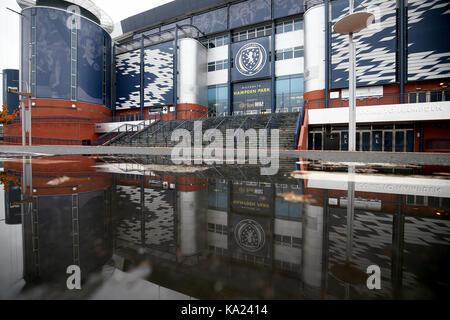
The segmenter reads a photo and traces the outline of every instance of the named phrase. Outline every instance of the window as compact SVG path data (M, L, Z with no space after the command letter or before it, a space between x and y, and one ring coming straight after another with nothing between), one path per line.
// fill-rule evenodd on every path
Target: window
M219 71L219 70L228 69L228 60L219 60L221 61L209 62L208 65L208 72Z
M295 31L304 29L303 28L303 21L299 18L297 18L297 19L280 22L276 24L276 34L278 34Z
M208 89L208 112L213 115L220 116L224 116L228 115L228 89L227 85L219 85L215 86L210 86Z
M276 106L277 112L299 112L303 106L303 101L304 83L303 74L298 75L280 77L276 78L275 82L276 96Z
M254 28L246 30L242 30L234 33L232 35L232 41L235 42L243 41L256 38L267 36L271 35L271 26L264 26L262 27Z
M220 46L228 45L229 42L228 35L224 35L222 36L214 37L206 39L200 42L206 47L209 48L221 47Z
M275 56L276 61L285 60L295 58L299 58L304 56L304 51L303 46L299 46L299 47L277 50Z

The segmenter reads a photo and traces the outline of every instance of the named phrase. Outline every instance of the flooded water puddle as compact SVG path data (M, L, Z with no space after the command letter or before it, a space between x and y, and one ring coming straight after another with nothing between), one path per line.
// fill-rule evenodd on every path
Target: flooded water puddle
M305 159L280 159L280 170L276 176L261 176L259 167L234 165L212 166L173 166L163 157L142 158L83 156L2 158L0 174L0 299L318 299L427 299L448 297L450 259L450 167L402 166L383 164L318 162Z

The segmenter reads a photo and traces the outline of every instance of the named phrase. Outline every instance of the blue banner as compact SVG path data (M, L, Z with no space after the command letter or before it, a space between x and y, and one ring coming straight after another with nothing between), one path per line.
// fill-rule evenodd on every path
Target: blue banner
M234 59L233 72L233 81L265 77L270 76L271 75L270 60L270 44L269 37L266 37L233 44L233 55Z
M230 8L230 27L231 29L264 21L271 20L271 0L249 0L247 1L231 5Z
M104 37L103 30L97 25L87 20L81 19L78 31L78 51L77 78L78 86L77 90L78 96L78 100L81 101L100 105L103 104L103 94L102 90L103 78L103 51Z
M37 91L36 96L39 98L70 99L71 57L70 31L67 27L67 22L69 17L69 13L64 11L44 8L36 8L37 37L36 41L37 47L37 55L36 77ZM24 61L26 65L29 62Z

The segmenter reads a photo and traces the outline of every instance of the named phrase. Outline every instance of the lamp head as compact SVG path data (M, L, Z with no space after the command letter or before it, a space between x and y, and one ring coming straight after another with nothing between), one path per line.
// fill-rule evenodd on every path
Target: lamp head
M358 12L349 15L341 19L335 24L333 28L335 32L342 34L346 34L358 32L364 29L374 22L375 17L373 14L366 12Z

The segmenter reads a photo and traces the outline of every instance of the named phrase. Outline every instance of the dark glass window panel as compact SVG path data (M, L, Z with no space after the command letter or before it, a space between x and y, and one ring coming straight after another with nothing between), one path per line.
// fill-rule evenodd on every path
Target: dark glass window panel
M245 32L240 32L239 35L239 41L243 41L247 40L247 31L243 31Z
M418 93L418 102L426 102L426 94L425 92L422 92Z
M304 54L303 47L297 47L295 48L294 49L294 58L299 58L304 56Z
M284 32L289 32L293 31L293 21L288 21L290 22L285 22L284 25Z
M303 28L303 21L299 19L296 19L294 22L294 29L295 31L300 30L304 29Z
M438 197L428 197L428 207L430 207L439 208L440 206L439 202L440 202Z
M398 152L403 152L405 151L404 140L404 132L396 132L395 135L395 151Z
M356 151L360 151L360 134L358 131L356 134Z
M283 23L280 23L276 24L276 34L280 34L283 33Z
M407 131L406 136L406 152L414 152L414 131Z
M382 131L373 131L372 134L372 151L382 151Z
M346 151L348 151L348 132L341 132L341 150Z
M215 70L218 71L218 70L222 70L223 68L223 63L222 61L218 61L216 64Z
M384 132L384 150L382 151L391 152L392 152L393 148L393 133L391 132Z
M445 101L450 101L450 90L446 90L445 93Z
M308 150L313 150L313 133L309 133L308 136Z
M293 57L293 50L291 49L287 49L286 51L285 49L284 55L284 59L292 59Z
M314 150L322 150L322 133L315 133L314 136Z
M424 205L424 196L416 196L416 204L419 205Z
M278 61L284 60L283 59L283 51L276 51L275 60Z
M430 101L433 102L442 101L442 91L434 91L430 93Z
M362 135L363 139L362 150L365 151L370 151L370 132L363 132Z
M265 27L265 36L267 36L271 35L271 30L273 29L269 26L267 27Z
M265 36L265 30L264 32L265 28L263 27L261 28L257 28L257 37L261 37Z
M409 96L409 103L416 103L417 101L416 93L410 93Z
M224 45L228 45L229 43L229 39L228 35L227 35L223 37L224 41Z
M249 30L248 33L248 39L254 39L255 37L255 30Z

